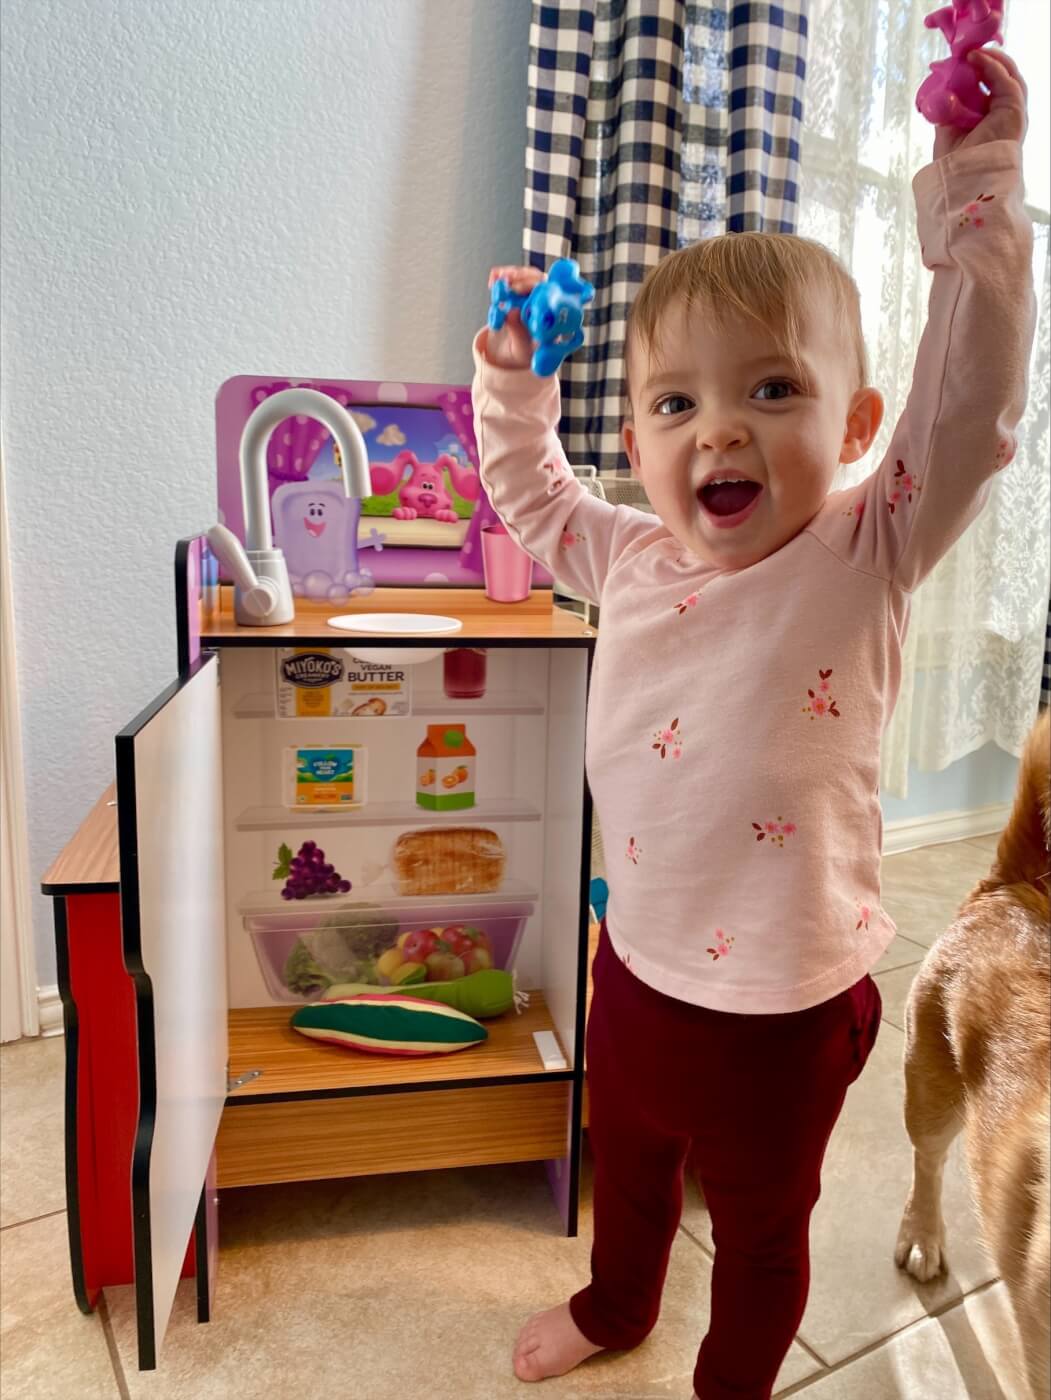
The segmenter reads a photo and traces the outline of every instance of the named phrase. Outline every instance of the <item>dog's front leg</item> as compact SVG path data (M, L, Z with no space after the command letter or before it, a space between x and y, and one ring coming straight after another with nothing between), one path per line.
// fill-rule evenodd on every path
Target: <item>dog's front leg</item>
M896 1243L894 1261L922 1283L934 1278L946 1265L944 1224L941 1211L942 1177L948 1149L962 1125L963 1086L952 1057L938 984L923 968L912 986L906 1013L905 1086L905 1124L914 1149L912 1182Z

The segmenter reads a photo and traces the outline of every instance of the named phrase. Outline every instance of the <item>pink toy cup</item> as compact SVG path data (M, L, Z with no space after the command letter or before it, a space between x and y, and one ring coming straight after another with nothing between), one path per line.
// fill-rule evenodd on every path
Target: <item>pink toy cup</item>
M532 580L533 560L517 543L502 524L496 523L481 530L485 593L494 602L511 603L525 600L529 594Z

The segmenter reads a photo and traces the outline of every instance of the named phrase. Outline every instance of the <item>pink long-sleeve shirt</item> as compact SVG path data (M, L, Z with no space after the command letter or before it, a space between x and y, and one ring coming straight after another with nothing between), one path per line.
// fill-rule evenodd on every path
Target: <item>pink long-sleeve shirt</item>
M992 476L1014 455L1014 431L1023 410L1034 318L1030 223L1023 210L1019 146L1004 140L953 153L920 171L913 182L924 262L935 275L909 399L879 468L852 489L831 493L812 521L782 548L748 568L728 572L691 555L653 515L593 498L572 476L557 436L560 408L558 380L494 366L485 359L486 331L476 338L473 394L482 478L497 513L530 554L601 610L588 718L586 768L603 835L609 887L608 930L614 950L644 983L683 1001L734 1012L781 1013L809 1007L852 985L877 961L896 931L880 902L881 814L878 791L881 736L898 694L901 650L913 590L982 509Z

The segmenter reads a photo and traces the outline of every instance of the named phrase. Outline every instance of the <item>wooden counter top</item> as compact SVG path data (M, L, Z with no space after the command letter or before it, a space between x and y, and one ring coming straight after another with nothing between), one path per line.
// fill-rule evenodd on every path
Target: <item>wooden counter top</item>
M219 614L202 620L201 637L204 645L279 645L288 641L330 645L390 641L401 645L429 647L451 645L464 640L501 643L530 642L552 645L572 645L595 638L596 631L575 614L554 606L550 590L534 590L524 602L513 604L497 604L488 599L482 589L400 588L379 589L367 597L338 602L295 599L296 615L291 623L273 627L248 627L237 624L233 612L233 588L222 586ZM350 613L381 613L386 612L438 614L462 619L463 628L455 634L410 634L394 638L380 634L359 634L329 627L326 619Z
M42 878L41 886L44 894L55 895L115 891L119 890L119 854L115 784L111 784L98 800L87 817Z

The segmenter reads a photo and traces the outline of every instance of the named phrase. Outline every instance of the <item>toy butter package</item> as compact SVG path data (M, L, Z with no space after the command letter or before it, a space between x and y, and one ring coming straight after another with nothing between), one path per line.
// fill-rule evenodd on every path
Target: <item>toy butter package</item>
M362 662L343 648L308 647L277 649L276 691L277 715L284 718L407 716L411 711L411 672L409 668Z
M307 746L286 748L284 759L284 804L291 808L308 807L315 810L356 808L363 805L366 799L365 778L365 748L358 745L322 747Z

